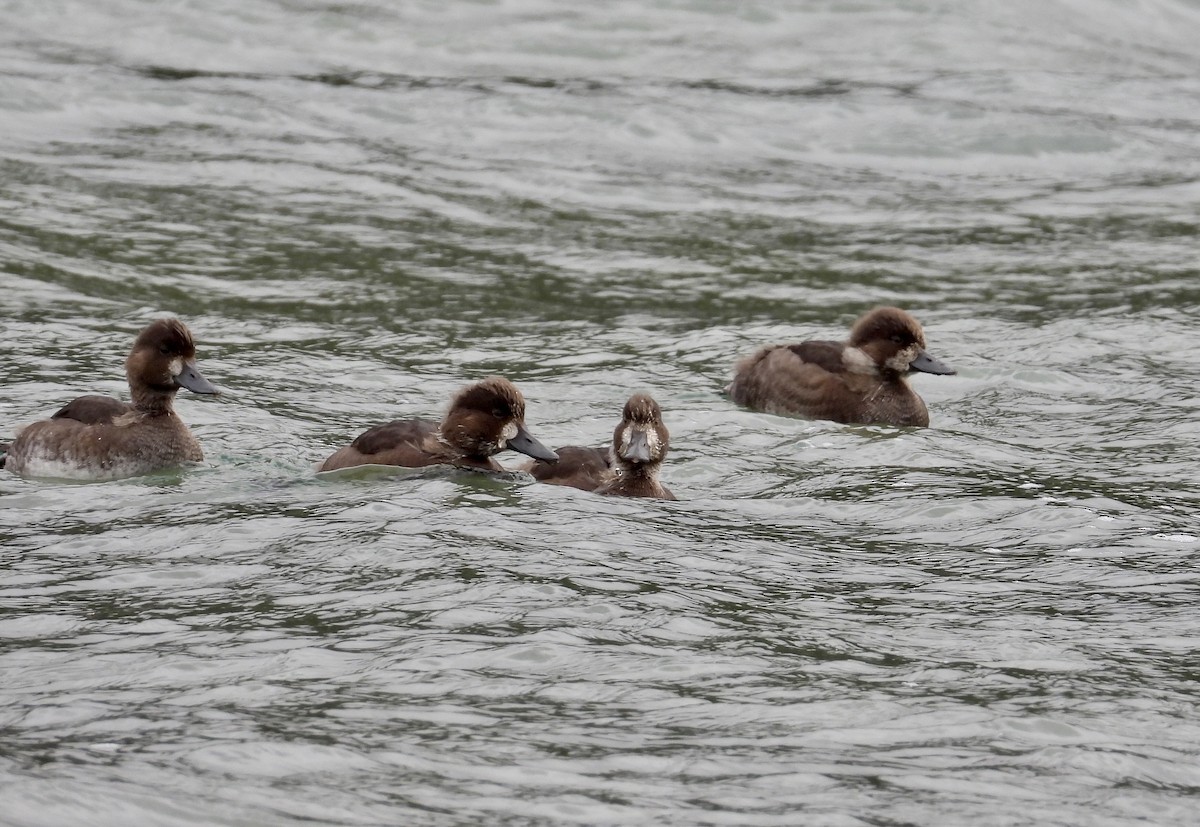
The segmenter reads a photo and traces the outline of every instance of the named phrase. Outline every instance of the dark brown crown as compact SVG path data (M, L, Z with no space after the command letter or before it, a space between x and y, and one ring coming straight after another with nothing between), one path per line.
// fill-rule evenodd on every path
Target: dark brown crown
M195 348L193 339L187 327L176 318L168 318L154 321L140 333L133 346L133 350L155 350L164 355L172 357L180 356L188 360L195 356Z
M661 409L654 399L645 394L635 394L628 399L623 410L623 419L627 421L642 424L652 424L661 423Z
M501 377L491 377L462 389L451 402L451 410L482 412L506 421L511 420L523 421L525 414L525 402L521 393L513 383Z
M905 311L895 307L879 307L862 316L855 324L851 332L849 342L852 346L860 347L872 342L890 341L902 348L915 343L924 349L925 340L922 328L915 318Z

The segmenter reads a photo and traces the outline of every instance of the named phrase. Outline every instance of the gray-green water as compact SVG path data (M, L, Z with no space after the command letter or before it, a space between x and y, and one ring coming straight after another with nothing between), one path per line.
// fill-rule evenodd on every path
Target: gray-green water
M182 395L178 407L209 455L204 469L92 486L0 477L0 824L8 825L1169 825L1194 823L1200 790L1198 668L1200 377L1200 7L1193 0L958 2L308 2L7 0L0 12L0 437L84 392L125 393L120 366L134 334L155 314L178 313L198 337L201 369L229 392L217 401ZM618 501L521 481L427 474L316 479L311 466L369 425L406 415L438 416L456 387L494 372L513 378L529 398L528 426L548 445L602 441L631 390L650 390L662 405L674 444L663 475L680 503ZM924 321L931 351L960 370L956 377L917 377L933 426L920 431L807 422L740 411L718 395L734 360L763 342L839 336L863 309L899 303Z

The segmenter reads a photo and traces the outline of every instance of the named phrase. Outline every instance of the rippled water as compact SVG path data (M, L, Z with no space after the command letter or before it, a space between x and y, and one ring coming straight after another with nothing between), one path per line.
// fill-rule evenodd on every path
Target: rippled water
M178 313L197 335L201 369L229 392L216 400L181 395L178 407L207 450L205 468L99 485L0 478L0 820L5 825L517 824L842 825L1190 825L1200 788L1197 650L1200 271L1200 5L1190 0L1011 2L743 2L148 3L0 2L0 437L84 392L125 393L120 367L133 335L154 315ZM525 390L530 430L549 445L603 441L631 390L654 393L673 435L664 478L681 502L627 502L511 479L420 472L315 478L312 465L372 423L440 412L456 387L498 372ZM739 410L719 395L734 360L763 342L840 337L859 312L881 302L912 309L955 377L917 377L933 426L920 431L793 420Z

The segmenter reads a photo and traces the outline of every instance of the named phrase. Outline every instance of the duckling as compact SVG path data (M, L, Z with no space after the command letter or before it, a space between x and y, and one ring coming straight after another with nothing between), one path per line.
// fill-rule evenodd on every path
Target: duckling
M13 472L26 477L49 477L88 480L111 480L146 474L158 470L204 459L200 445L173 409L174 396L181 387L200 394L215 395L220 391L199 372L195 360L195 345L189 329L176 318L154 321L139 334L126 361L126 374L131 393L132 403L101 395L85 395L70 402L49 418L24 427L8 448L4 465Z
M930 423L927 407L905 379L913 371L947 376L956 372L926 351L924 332L914 316L896 307L879 307L862 316L854 325L846 342L817 341L767 346L740 361L735 368L733 380L725 389L733 401L743 406L773 414L795 415L844 423L877 424L926 427Z
M634 394L625 404L621 421L615 428L611 447L607 449L573 446L567 446L557 449L561 462L561 469L536 460L525 467L537 480L547 483L570 486L606 495L676 500L675 496L659 481L659 470L669 448L669 433L662 421L660 406L647 394Z

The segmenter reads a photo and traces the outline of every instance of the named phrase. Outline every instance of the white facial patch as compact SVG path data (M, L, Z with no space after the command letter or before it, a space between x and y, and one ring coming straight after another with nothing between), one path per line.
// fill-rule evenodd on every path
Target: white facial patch
M499 440L499 445L502 449L507 443L507 442L517 436L518 432L518 426L513 422L508 422L504 427L501 432Z
M920 353L921 348L918 344L914 343L900 351L885 362L885 366L890 370L903 374L909 372L911 363Z
M177 357L169 363L168 367L171 377L177 377L182 373L183 367L183 359Z
M621 434L620 449L622 453L628 451L631 442L633 430L633 426L631 425L623 429Z
M652 457L659 455L661 442L658 433L656 429L648 428L645 433L647 445Z
M631 424L622 431L620 448L622 453L628 452L635 432L643 434L648 452L652 459L658 457L661 451L661 441L656 429L646 426L636 426Z

